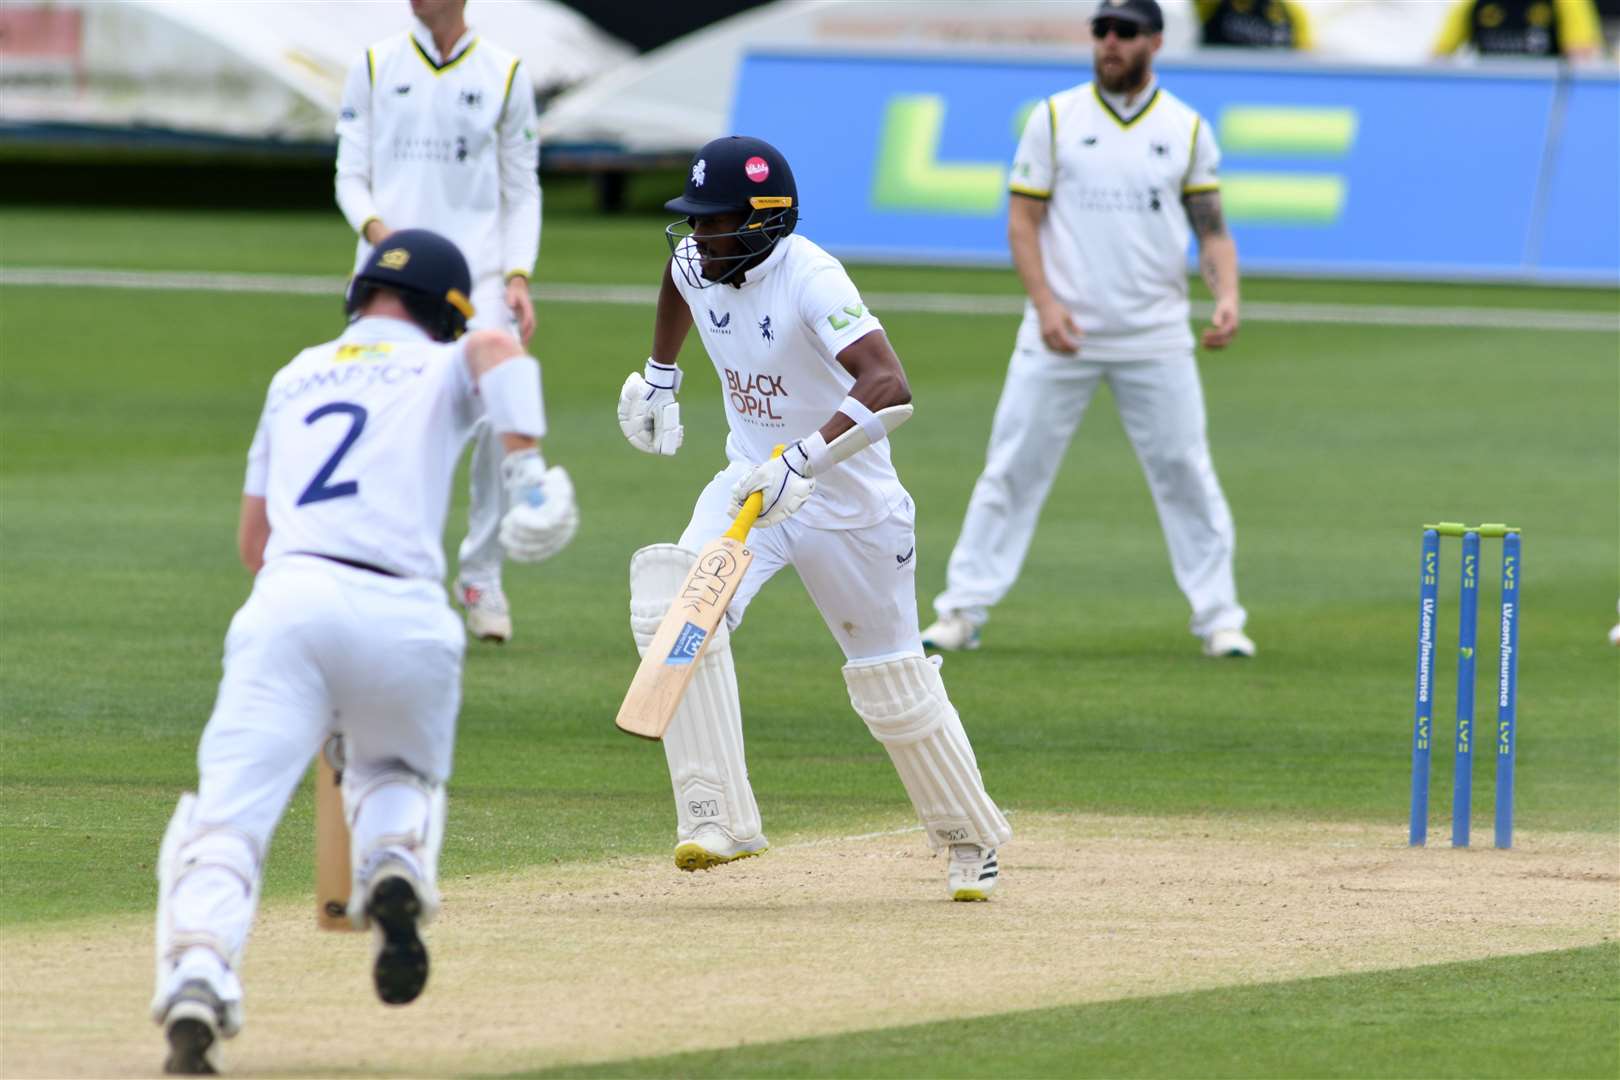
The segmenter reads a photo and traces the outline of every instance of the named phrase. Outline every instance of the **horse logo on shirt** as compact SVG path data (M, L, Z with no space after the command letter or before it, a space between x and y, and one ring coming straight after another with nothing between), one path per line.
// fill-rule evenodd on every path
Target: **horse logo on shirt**
M763 340L770 344L774 339L770 317L767 315L759 322L758 327L762 335Z

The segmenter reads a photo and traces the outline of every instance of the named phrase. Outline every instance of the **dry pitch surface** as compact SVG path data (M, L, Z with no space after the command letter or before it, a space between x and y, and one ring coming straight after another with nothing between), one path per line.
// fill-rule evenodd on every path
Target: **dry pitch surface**
M943 861L929 856L918 831L791 846L707 874L681 875L663 858L563 866L446 882L446 909L428 934L434 967L424 998L404 1009L385 1009L370 993L368 937L315 932L309 903L267 905L248 953L246 1029L224 1048L224 1066L232 1075L437 1075L491 1072L633 1057L1057 1005L1592 945L1620 937L1620 840L1596 834L1522 834L1514 851L1407 850L1402 824L1284 826L1240 821L1020 815L1003 858L1002 892L990 904L952 904L945 899ZM145 1015L151 980L151 924L144 915L4 932L0 1072L9 1077L150 1075L161 1067L162 1037Z

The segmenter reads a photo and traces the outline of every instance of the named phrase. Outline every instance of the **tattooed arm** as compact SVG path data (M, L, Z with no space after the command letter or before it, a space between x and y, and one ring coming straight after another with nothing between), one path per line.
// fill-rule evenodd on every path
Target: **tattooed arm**
M1198 242L1200 274L1216 300L1210 327L1205 328L1201 335L1203 346L1213 349L1223 348L1234 338L1239 326L1239 278L1235 245L1225 226L1218 189L1190 193L1184 196L1183 203Z

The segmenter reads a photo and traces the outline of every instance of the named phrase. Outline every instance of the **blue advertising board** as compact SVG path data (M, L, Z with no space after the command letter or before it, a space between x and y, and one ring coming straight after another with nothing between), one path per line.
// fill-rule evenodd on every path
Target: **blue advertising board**
M1613 77L1563 78L1551 66L1469 71L1169 62L1159 65L1160 81L1212 123L1223 151L1223 202L1246 268L1281 273L1620 282L1620 87ZM1091 78L1083 59L1017 60L905 55L760 52L745 57L734 100L732 130L766 138L783 150L797 173L806 233L840 255L874 260L1006 263L1007 169L1026 115L1045 95Z

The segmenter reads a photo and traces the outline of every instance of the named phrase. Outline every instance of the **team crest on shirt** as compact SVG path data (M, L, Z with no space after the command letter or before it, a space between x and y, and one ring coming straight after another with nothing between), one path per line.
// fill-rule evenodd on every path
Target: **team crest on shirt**
M483 92L480 90L464 90L460 92L458 100L460 104L470 109L477 109L482 106L483 98Z
M770 343L774 341L774 336L771 324L771 318L767 314L758 325L762 337L765 342Z

